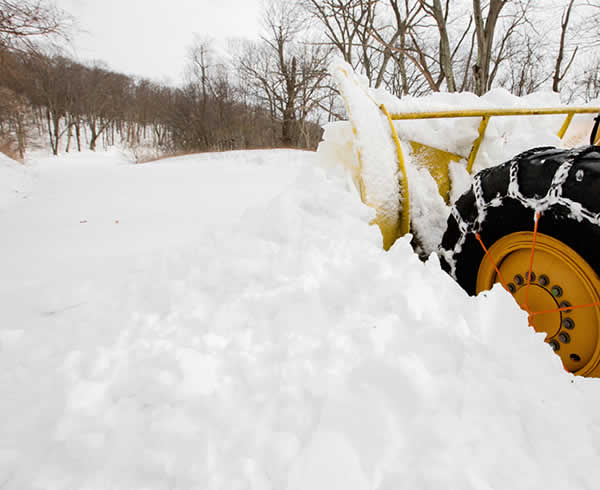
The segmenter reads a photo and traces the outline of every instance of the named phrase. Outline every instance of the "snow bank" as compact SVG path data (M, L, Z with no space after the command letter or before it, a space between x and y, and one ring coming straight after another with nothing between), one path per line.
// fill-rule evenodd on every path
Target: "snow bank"
M28 185L28 177L22 165L0 152L0 212L20 198L23 197Z
M330 71L343 97L353 130L352 140L356 157L345 165L357 169L352 173L359 181L359 187L363 201L376 210L378 223L382 231L386 248L394 241L389 238L397 234L398 218L402 211L402 190L399 183L405 178L399 168L396 148L391 137L390 123L385 115L368 95L368 88L364 79L355 75L350 65L339 60L331 64Z
M599 480L599 383L570 376L501 287L476 298L469 297L440 268L435 256L422 264L404 236L385 254L377 229L367 224L374 217L342 170L317 168L313 154L296 152L250 153L233 157L188 157L139 166L62 160L42 166L33 197L0 216L2 230L29 218L34 227L13 229L14 241L0 241L0 300L4 309L0 335L0 484L4 490L113 489L379 489L596 488ZM43 243L52 235L71 255L58 263L54 253L38 246L36 267L27 267L32 252L19 254L15 243ZM87 224L69 224L79 216L78 201L88 195L83 208L92 218ZM145 232L154 239L154 247L139 247L138 238ZM118 225L111 222L120 206L131 211ZM92 254L79 250L93 236L98 243ZM49 225L37 226L36 211ZM110 243L119 238L119 257ZM226 201L232 210L220 212Z

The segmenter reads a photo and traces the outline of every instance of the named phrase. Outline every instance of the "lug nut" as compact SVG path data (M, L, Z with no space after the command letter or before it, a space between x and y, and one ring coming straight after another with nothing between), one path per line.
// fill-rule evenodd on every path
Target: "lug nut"
M519 286L523 284L524 283L524 279L522 275L518 274L514 277L514 283Z
M544 287L548 285L550 281L549 280L548 276L544 275L541 275L538 280L539 284Z
M554 351L556 352L557 351L561 348L560 347L559 343L554 340L550 340L552 341L549 341L549 344L553 350Z
M551 289L551 294L555 297L561 297L563 293L563 291L561 287L557 285L553 285Z
M566 301L562 301L559 305L559 308L570 308L571 306L570 302ZM563 310L567 312L572 311L569 309Z
M581 361L581 357L579 355L572 353L574 354L570 354L570 359L576 362L577 362Z
M516 288L515 284L511 283L509 283L508 286L509 291L513 294L515 293L517 288Z
M536 276L534 272L532 270L531 275L531 277L530 282L534 282L536 280ZM525 278L528 279L529 279L529 273L528 271L525 275Z
M560 332L558 336L559 341L566 344L570 342L570 337L568 333L566 332Z
M566 329L571 330L574 328L575 324L575 323L571 318L567 317L568 318L564 318L562 322L562 326Z

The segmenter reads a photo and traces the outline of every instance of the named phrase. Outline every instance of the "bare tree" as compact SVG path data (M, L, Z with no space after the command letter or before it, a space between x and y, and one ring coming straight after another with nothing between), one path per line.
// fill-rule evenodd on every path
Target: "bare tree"
M31 48L37 40L51 36L66 36L65 25L68 21L65 13L57 9L54 5L42 0L0 0L0 51L8 49L18 49Z
M297 38L304 27L302 14L297 5L289 1L272 1L267 10L264 21L266 31L261 42L248 44L244 52L238 59L239 72L243 80L254 88L256 97L270 112L273 118L280 118L282 122L281 141L284 146L295 146L298 142L298 130L313 109L326 95L320 92L327 76L326 63L329 51L322 45L311 43L300 43Z
M383 63L387 60L386 53L390 53L396 65L391 71L399 73L403 90L394 92L407 94L413 90L422 94L426 86L430 91L439 91L445 81L447 90L452 91L459 90L454 76L457 68L466 69L470 60L465 63L458 62L466 38L471 29L472 19L465 22L468 17L461 13L452 20L460 29L459 37L452 37L448 27L451 21L449 0L443 6L440 0L388 0L393 22L379 25L371 32L373 39L383 47ZM388 86L396 84L392 77Z
M59 54L48 55L32 52L22 57L23 65L26 75L22 80L15 80L27 94L33 106L43 110L50 146L54 155L58 155L60 138L68 128L64 123L73 100L72 81L68 73L73 63L71 60Z
M555 92L559 92L559 85L565 76L574 61L578 48L578 45L573 51L565 69L561 71L562 64L565 52L566 36L574 0L570 0L568 5L563 12L561 19L561 33L558 54L556 60L553 78L553 89Z
M86 70L84 74L85 98L85 108L83 112L83 117L90 131L90 140L89 149L95 152L99 137L114 123L122 109L130 81L126 76L111 71L104 67L96 65Z
M324 29L324 34L329 44L335 48L337 52L343 56L344 60L355 68L364 63L365 56L363 40L368 37L367 29L373 21L375 5L379 0L302 0L301 5L310 13L313 18L317 19ZM364 49L362 53L356 54L358 48Z
M335 49L355 70L359 70L367 77L369 84L377 88L385 84L390 88L396 85L393 77L394 73L400 75L402 79L401 88L396 93L407 93L410 84L405 62L405 49L409 28L420 12L421 6L413 0L342 0L303 0L301 5L322 25L327 44ZM392 60L399 66L399 70L388 68Z
M12 157L16 158L23 159L26 148L28 135L30 128L30 116L31 112L26 97L18 95L13 91L5 87L0 87L0 151Z
M451 49L447 26L449 11L449 0L446 0L445 7L442 7L441 0L433 0L429 1L423 0L418 1L423 8L436 22L439 33L439 63L444 77L446 81L446 85L449 92L456 92L456 83L454 77Z
M596 57L588 65L576 83L580 90L580 94L586 102L600 98L600 58Z
M586 10L584 11L586 18L581 27L590 39L586 39L586 44L592 47L598 47L600 44L600 5L597 0L585 0L583 5Z
M527 22L527 16L532 0L489 0L487 7L482 5L480 0L473 0L473 11L475 27L475 35L477 43L477 51L476 60L473 66L474 84L475 94L482 95L490 89L502 63L507 57L506 48L511 38L517 31L520 26ZM499 40L495 42L501 12L509 6L515 9L506 16L506 24Z
M209 83L209 71L213 66L213 59L214 55L212 46L213 42L210 38L205 38L195 35L193 44L188 51L188 63L186 71L187 80L191 83L197 83L201 86L203 103L206 107L206 104L210 90Z
M384 82L390 60L394 61L396 65L392 68L389 82L386 84L391 91L399 95L408 95L415 77L410 74L407 64L407 60L412 61L414 65L418 65L415 56L409 48L409 38L413 40L412 30L421 20L424 14L420 2L408 0L389 0L389 12L390 20L375 24L370 32L374 44L377 50L381 52L380 65L375 83L376 89ZM396 79L399 75L400 79L400 87L396 88ZM418 68L423 67L419 64Z
M504 59L505 67L500 73L498 77L498 84L508 90L513 94L519 96L523 96L534 92L542 88L550 79L552 75L545 60L545 53L542 44L543 40L536 39L525 32L523 35L507 41L505 49L506 54Z
M473 0L473 10L477 44L477 53L476 62L473 67L475 80L475 92L479 95L484 94L489 88L492 57L492 52L494 45L494 36L499 16L501 11L505 7L509 0L490 0L487 9L487 16L484 17L484 12L480 0Z

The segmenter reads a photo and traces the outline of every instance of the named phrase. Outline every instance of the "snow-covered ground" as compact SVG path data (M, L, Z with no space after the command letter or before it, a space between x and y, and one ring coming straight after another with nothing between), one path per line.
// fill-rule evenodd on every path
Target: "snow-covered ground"
M279 150L190 156L133 166L117 152L32 159L23 167L3 159L0 163L0 490L251 489L255 490L596 489L600 480L600 383L569 375L509 296L499 288L475 298L469 297L441 270L435 255L422 264L404 236L386 254L377 228L368 225L373 217L342 168L322 168L314 153Z

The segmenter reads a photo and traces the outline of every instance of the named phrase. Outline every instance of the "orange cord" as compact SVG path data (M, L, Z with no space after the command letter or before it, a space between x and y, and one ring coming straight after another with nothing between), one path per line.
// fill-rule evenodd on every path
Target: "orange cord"
M540 311L531 313L530 316L534 316L542 314L549 313L567 311L595 306L596 306L600 305L600 302L596 302L594 303L571 306L558 308L556 309Z
M529 270L526 289L525 303L520 306L529 313L529 318L542 314L567 311L596 306L600 306L600 302L564 307L548 310L534 312L530 312L527 302L533 267L533 259L535 251L536 240L538 229L538 224L540 217L540 213L536 213L530 258ZM511 292L498 267L492 258L484 244L478 232L474 235L480 244L490 262L493 266L503 286L509 293Z
M493 266L497 273L503 286L508 292L512 294L505 281L496 264L490 255L481 238L479 234L476 231L475 236L476 238L479 242L487 257Z
M532 271L534 254L537 234L538 228L538 224L540 216L539 211L535 216L534 230L533 235L531 252L530 259L529 270L527 280L527 284L526 288L524 306L525 310L529 311L528 302L529 287L531 282Z

